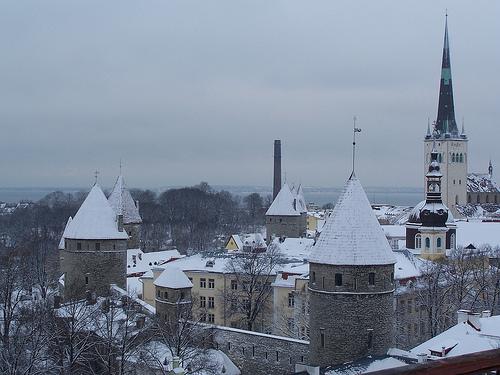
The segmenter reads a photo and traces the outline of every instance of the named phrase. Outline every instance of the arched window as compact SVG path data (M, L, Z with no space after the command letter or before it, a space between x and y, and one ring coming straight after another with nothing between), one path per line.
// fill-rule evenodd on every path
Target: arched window
M421 235L419 234L418 233L415 237L415 247L416 249L420 249L422 245L421 239Z
M451 157L453 163L454 162L456 161L455 157L455 153L452 153L452 159Z
M436 243L437 248L440 249L442 245L442 241L441 237L438 237Z
M425 239L425 246L427 249L430 248L430 239L431 238L427 237Z
M462 163L464 162L464 158L462 152L460 155L460 160L459 158L461 164Z
M456 195L455 200L455 204L458 205L459 203L459 199L458 195Z
M455 234L451 234L450 239L450 249L453 250L455 249L456 245Z

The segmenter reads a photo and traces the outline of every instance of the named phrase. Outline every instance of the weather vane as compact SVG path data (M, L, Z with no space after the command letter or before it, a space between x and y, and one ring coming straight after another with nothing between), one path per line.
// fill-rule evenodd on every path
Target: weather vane
M99 172L97 169L94 173L95 179L95 184L97 184L98 180Z
M361 128L357 128L356 125L357 118L355 115L353 118L353 139L352 146L353 144L352 163L352 174L354 174L355 168L355 157L356 139L356 133L361 132Z

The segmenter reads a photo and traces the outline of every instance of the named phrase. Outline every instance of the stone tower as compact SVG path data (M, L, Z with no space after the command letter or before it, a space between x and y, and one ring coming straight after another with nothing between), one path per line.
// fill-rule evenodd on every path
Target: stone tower
M443 177L442 186L442 198L445 205L450 208L454 216L459 215L456 206L467 204L467 165L468 161L467 146L467 138L463 125L460 133L458 129L455 118L451 68L447 22L446 18L440 85L439 100L437 118L432 132L428 124L427 134L424 141L424 160L425 172L431 160L431 151L435 148L438 153L438 159Z
M115 214L99 185L96 183L92 188L73 219L68 221L60 245L60 258L61 270L64 276L64 299L83 298L90 293L100 296L108 295L110 284L116 284L122 288L126 289L126 259L128 234L124 229L122 223L122 217Z
M456 225L451 214L448 209L443 203L441 195L442 177L438 160L438 152L434 149L431 153L431 159L426 176L426 199L417 205L410 214L406 227L406 247L415 254L419 255L423 258L432 260L445 258L447 250L454 250L456 246Z
M273 174L274 172L273 181L273 200L275 199L279 192L281 188L281 140L275 140L274 143L274 169Z
M190 319L192 303L191 294L192 283L182 270L172 265L168 265L158 276L153 283L155 287L155 300L156 314L160 320L166 323L173 329L180 317L181 318ZM152 273L159 272L155 268Z
M123 215L123 226L129 235L129 239L127 244L127 248L132 249L140 247L142 219L139 212L139 201L134 201L129 191L126 187L123 176L121 174L117 179L111 193L108 198L109 203L117 215Z
M331 215L327 220L323 230L309 258L310 328L310 357L312 366L328 366L355 360L368 355L384 355L391 345L393 334L393 324L394 265L396 261L388 242L373 212L367 197L359 181L353 173L344 188Z
M276 237L290 237L294 238L305 237L307 226L307 210L301 188L300 186L297 193L292 191L286 182L285 183L267 211L265 215L266 225L266 240L268 244Z

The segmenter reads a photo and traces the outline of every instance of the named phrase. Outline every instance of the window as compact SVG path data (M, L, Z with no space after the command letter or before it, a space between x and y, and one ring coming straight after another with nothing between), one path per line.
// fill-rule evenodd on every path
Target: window
M426 248L430 248L430 239L431 238L427 237L425 239L425 246Z
M416 249L420 249L422 246L422 242L420 233L419 235L418 233L415 237L415 247Z
M325 346L325 336L324 331L321 331L320 334L320 343L322 348L326 347Z
M231 280L231 289L233 290L237 290L238 288L238 284L236 280Z
M394 283L394 274L392 271L390 277L391 283Z
M374 286L375 284L375 274L374 272L370 272L368 276L369 276L368 284L371 286Z
M184 300L185 295L184 292L181 291L180 294L180 300Z
M464 161L464 157L462 153L461 152L460 156L459 160L460 158L460 163L463 163Z
M213 310L214 306L214 297L208 297L208 308L212 308Z
M458 205L459 203L459 199L458 195L456 195L455 200L455 204Z
M407 312L410 314L412 311L412 300L408 300L407 308Z
M97 242L95 244L95 249L96 251L100 251L100 244L101 243Z
M168 292L166 291L164 291L164 299L168 299Z
M158 288L157 290L157 297L160 298L161 298L161 292Z
M89 283L89 277L87 276L85 276L85 284L88 285Z
M200 296L200 308L205 308L206 306L206 297L204 296Z
M204 278L200 278L200 288L206 288L206 279Z
M252 348L252 357L255 357L255 345L253 345Z
M336 273L335 276L335 286L342 286L342 274L340 273Z
M77 242L77 250L82 250L82 246L81 242Z
M437 248L441 248L442 244L442 240L441 237L438 237L436 241L436 244Z
M314 271L313 270L311 277L312 284L313 282L314 284L316 280L316 276Z
M288 296L288 307L294 307L295 302L294 301L294 295L293 293L289 293Z
M276 351L276 362L279 362L279 353L280 352Z
M208 316L208 322L210 323L214 323L215 319L215 318L214 314L209 313Z
M453 152L452 157L452 162L456 162L455 152L454 154Z
M451 234L450 239L450 249L454 250L456 246L455 235L455 234Z
M208 282L208 288L213 289L214 289L215 285L215 280L213 279L209 279Z
M323 275L322 280L322 287L324 290L325 286L325 278Z
M205 313L201 313L200 316L200 321L202 322L206 322L207 318L206 314Z

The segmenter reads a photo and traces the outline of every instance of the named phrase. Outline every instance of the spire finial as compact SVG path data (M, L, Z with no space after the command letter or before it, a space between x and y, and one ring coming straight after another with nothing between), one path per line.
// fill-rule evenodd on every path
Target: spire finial
M100 172L96 169L96 171L94 173L95 180L94 184L95 186L98 182L98 177Z
M427 129L427 136L429 137L431 136L430 125L430 119L428 116Z
M353 144L352 161L352 177L355 173L355 158L356 140L356 134L357 132L361 132L361 129L356 127L357 116L353 116L353 139L352 146Z
M119 167L120 175L122 175L122 158L120 158L119 163Z

